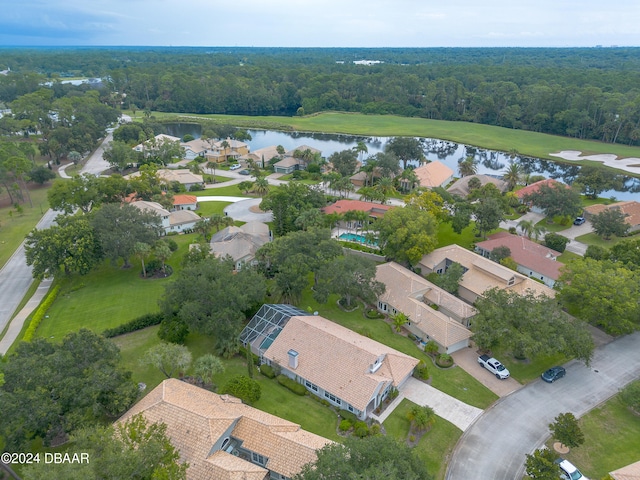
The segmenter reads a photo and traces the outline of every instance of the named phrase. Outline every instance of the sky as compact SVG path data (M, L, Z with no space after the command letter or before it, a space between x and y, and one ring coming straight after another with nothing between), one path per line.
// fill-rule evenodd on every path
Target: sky
M0 46L201 46L314 47L552 47L640 46L640 0L438 0L226 0L0 0Z

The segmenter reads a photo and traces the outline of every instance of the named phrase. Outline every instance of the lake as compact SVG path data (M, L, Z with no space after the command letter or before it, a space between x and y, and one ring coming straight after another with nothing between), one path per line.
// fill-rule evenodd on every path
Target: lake
M246 142L252 151L272 145L282 145L287 152L303 145L319 149L325 158L336 152L355 147L359 141L367 146L368 152L364 157L383 151L386 144L392 137L369 137L341 134L331 134L311 132L291 132L260 130L247 130L253 139ZM458 161L472 155L478 162L476 171L480 174L500 176L505 170L511 158L504 153L437 139L420 138L427 159L432 161L437 160L447 165L457 173ZM519 155L517 160L522 166L525 173L553 178L568 184L572 184L579 171L579 166ZM640 180L625 175L624 189L620 191L610 190L600 195L607 198L614 197L620 200L640 200ZM201 125L186 123L165 124L167 134L182 138L185 134L190 134L197 138L201 135ZM419 162L413 162L414 167Z

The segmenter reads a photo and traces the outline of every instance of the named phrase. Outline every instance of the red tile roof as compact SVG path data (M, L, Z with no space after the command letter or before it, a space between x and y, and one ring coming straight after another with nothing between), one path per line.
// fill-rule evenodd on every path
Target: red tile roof
M488 240L476 244L477 247L490 252L495 248L501 246L505 246L509 248L511 252L511 257L516 263L555 280L557 280L560 274L560 268L564 265L554 260L560 253L542 245L536 243L523 236L514 235L507 232L500 232L490 236Z
M375 217L383 217L386 212L393 207L393 206L364 201L343 199L338 201L333 204L323 208L322 210L325 214L338 213L342 214L349 211L363 211L369 213L370 216Z
M173 205L182 205L193 204L197 203L197 197L193 195L188 195L181 194L177 195L174 195L173 201Z
M625 201L614 203L609 205L597 204L587 207L583 210L590 215L596 215L606 210L613 208L619 208L622 213L627 215L625 221L628 225L632 226L640 225L640 203L635 201Z
M515 192L518 198L522 199L526 196L537 192L542 185L547 185L551 186L556 185L560 185L570 188L564 184L553 179L546 179L534 183L527 186Z

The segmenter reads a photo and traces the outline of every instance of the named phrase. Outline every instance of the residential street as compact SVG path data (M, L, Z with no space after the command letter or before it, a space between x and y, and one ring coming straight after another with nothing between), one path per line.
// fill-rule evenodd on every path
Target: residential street
M619 389L640 376L640 331L631 335L620 338L597 349L590 367L574 360L565 365L567 372L566 377L551 384L538 380L501 399L489 409L464 433L454 451L446 476L446 480L520 480L524 474L525 454L529 454L541 446L549 434L548 426L559 413L571 412L579 417L617 393Z

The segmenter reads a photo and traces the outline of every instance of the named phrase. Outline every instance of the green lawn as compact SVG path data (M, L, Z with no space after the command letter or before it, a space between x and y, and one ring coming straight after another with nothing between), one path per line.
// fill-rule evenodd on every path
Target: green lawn
M456 234L453 230L450 222L443 222L438 226L437 239L438 242L436 248L440 248L447 245L457 244L465 248L470 249L472 248L474 243L481 240L475 236L474 232L475 224L473 222L460 233L462 234Z
M428 470L436 480L444 479L448 459L462 433L456 426L438 416L432 428L427 433L423 435L415 449L417 455L426 463ZM409 433L410 423L406 416L414 404L405 398L399 405L383 424L387 434L401 441L406 441Z
M565 250L558 258L557 256L557 261L561 263L566 264L573 260L578 259L583 257L579 255Z
M610 248L614 245L628 238L629 237L613 237L609 240L605 240L596 234L592 232L581 236L576 237L577 241L585 244L590 245L600 246L604 248Z
M279 384L276 380L270 379L256 372L254 378L261 384L262 392L261 399L252 406L299 424L305 429L321 436L335 440L340 440L336 433L337 421L336 413L330 408L323 405L309 396L298 396ZM147 386L147 392L154 388L166 378L156 367L139 365L139 359L147 350L160 342L157 333L159 327L155 326L139 331L117 337L112 340L121 348L122 364L124 368L133 372L133 381L138 382L144 382ZM191 352L194 360L204 354L212 352L215 341L215 337L191 333L185 344ZM230 377L238 374L247 375L246 361L243 357L237 356L229 360L223 360L225 367L225 372L216 376L215 381L216 385L223 386ZM192 374L191 368L185 373Z
M209 217L214 214L224 214L224 208L233 202L199 202L199 206L196 212L203 217Z
M0 267L1 269L22 242L27 234L35 227L49 207L47 196L47 191L50 186L50 182L43 187L33 189L29 191L33 205L31 208L28 201L20 205L23 213L19 213L13 206L0 208Z
M563 364L571 359L559 353L538 358L534 361L530 360L519 360L514 358L512 354L508 354L496 349L493 353L508 369L511 376L519 382L525 384L537 379L544 371L553 366Z
M361 305L355 312L346 312L337 306L338 297L333 294L325 305L318 304L313 298L308 288L303 294L303 296L298 308L309 311L318 311L322 316L370 338L416 358L426 360L430 366L429 371L432 378L432 386L468 404L484 409L493 403L498 397L463 370L459 368L441 369L434 366L426 355L408 338L393 332L390 325L382 320L372 320L364 317Z
M623 404L617 395L600 406L591 411L579 420L580 427L585 436L585 443L564 456L577 466L586 475L592 479L601 479L611 471L638 461L640 450L640 416L632 414ZM549 446L554 442L549 441Z
M119 325L144 314L158 310L158 301L164 291L165 285L172 281L171 277L164 279L140 279L140 268L138 260L131 259L132 267L127 270L111 265L107 260L98 268L85 276L76 275L62 280L61 292L35 334L40 337L60 339L68 333L84 327L99 333L106 329ZM197 234L171 236L179 245L179 250L174 253L167 263L174 268L174 272L179 271L181 261L190 244L197 238Z
M560 223L556 222L551 223L545 218L535 224L544 229L544 233L540 236L543 238L545 233L556 233L561 232L570 228L571 227L571 223L564 225Z
M301 117L284 117L268 116L262 117L223 115L188 115L192 117L208 118L246 128L286 129L352 134L370 136L413 136L437 138L499 151L507 152L515 149L521 154L557 161L561 161L556 157L552 157L548 154L565 150L577 150L587 154L610 153L615 154L622 158L640 156L640 147L631 147L551 135L528 131L463 122L457 122L388 115L368 115L349 113L328 112L311 116ZM153 112L158 119L179 121L180 114L165 114ZM587 161L579 163L594 164L594 162ZM573 164L577 162L566 162Z
M237 184L226 186L225 187L213 188L188 193L199 197L202 196L226 196L243 197L252 198L252 196L244 194L238 187Z

